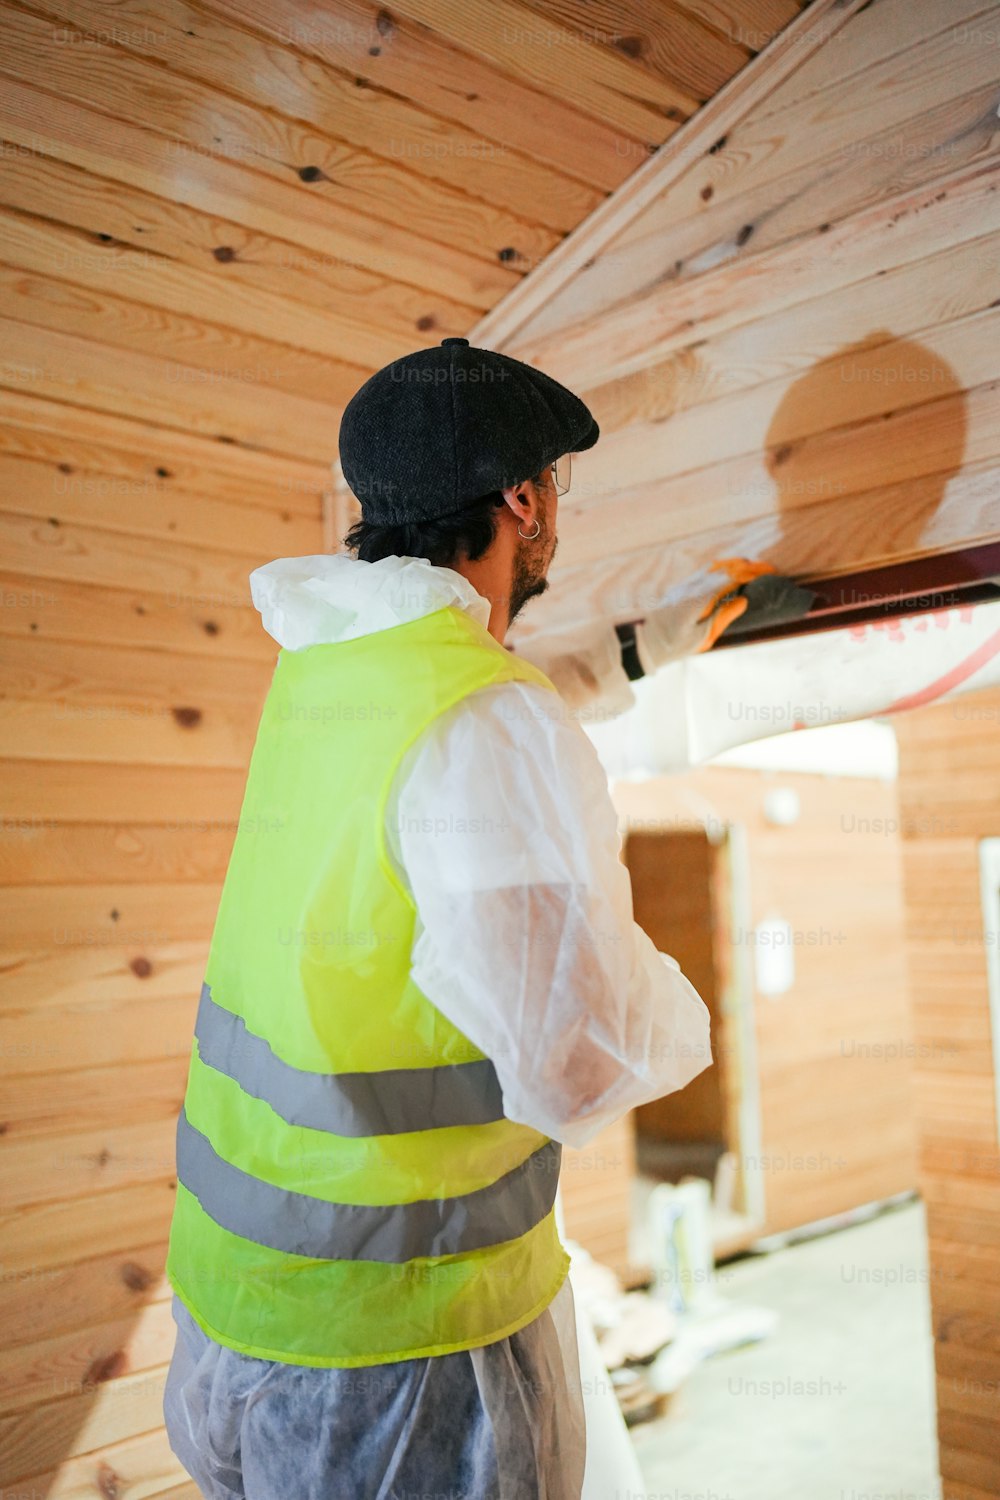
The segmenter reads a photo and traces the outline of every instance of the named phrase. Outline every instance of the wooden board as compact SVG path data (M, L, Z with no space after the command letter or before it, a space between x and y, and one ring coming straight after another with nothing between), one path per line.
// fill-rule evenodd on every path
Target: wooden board
M764 252L928 181L952 172L996 141L997 121L992 105L995 86L989 45L971 48L963 32L987 6L983 0L938 0L932 5L882 0L878 17L865 10L826 45L837 53L836 78L830 77L829 50L818 48L807 57L815 23L811 11L797 67L753 108L682 159L682 169L642 211L633 216L531 320L535 337L596 317L653 289L657 281L685 281L726 262L755 262ZM810 92L803 80L810 59L823 76L822 86ZM921 38L916 46L896 49L906 35ZM511 301L527 297L528 287L512 293Z
M962 1494L953 1480L996 1493L995 1401L983 1403L983 1391L995 1391L1000 1367L998 1265L1000 1261L1000 1169L986 966L987 935L982 928L977 842L1000 833L1000 808L994 791L1000 769L995 733L988 727L1000 713L1000 694L993 688L895 716L900 749L900 794L911 827L905 838L904 878L914 941L911 967L916 1035L923 1048L914 1092L921 1135L921 1190L927 1205L941 1464L946 1493ZM953 1002L948 977L953 972L960 986ZM934 952L937 966L929 971L924 955Z
M999 160L995 155L983 162L940 176L931 187L923 186L830 225L825 223L753 260L753 274L743 262L703 270L686 280L659 287L594 320L584 320L553 336L522 334L512 351L517 357L542 366L547 372L585 386L620 377L663 358L670 350L872 277L881 269L901 266L1000 229L998 197Z
M397 9L384 15L359 0L326 0L323 25L304 21L296 0L213 0L213 10L306 56L320 58L348 75L365 79L365 93L373 90L381 108L384 98L402 98L421 109L423 130L434 130L442 118L486 141L514 149L526 157L555 166L567 175L610 191L625 179L647 148L643 139L628 131L620 118L610 127L581 109L579 99L557 99L547 84L524 79L520 71L498 70L476 45L460 52L434 30L411 22ZM627 4L618 8L618 24L625 28L631 18Z

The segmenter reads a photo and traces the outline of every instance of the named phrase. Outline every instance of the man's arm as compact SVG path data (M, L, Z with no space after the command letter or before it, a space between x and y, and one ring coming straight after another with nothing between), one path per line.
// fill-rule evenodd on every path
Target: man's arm
M619 858L620 838L605 776L594 748L554 693L532 684L507 683L475 693L431 725L403 761L387 811L387 841L393 860L413 894L419 917L412 975L423 992L494 1064L503 1090L505 1115L573 1146L585 1145L601 1128L639 1104L681 1088L711 1063L709 1010L688 980L634 922L629 874Z

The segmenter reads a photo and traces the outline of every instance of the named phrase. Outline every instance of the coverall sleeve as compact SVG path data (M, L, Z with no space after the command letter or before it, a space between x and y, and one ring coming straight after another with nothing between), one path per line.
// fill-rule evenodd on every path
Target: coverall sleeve
M417 912L412 977L423 992L493 1063L503 1091L505 1115L577 1148L634 1106L682 1088L712 1063L709 1010L674 959L661 953L634 920L630 878L620 858L621 839L607 781L595 749L556 694L537 685L513 682L480 690L434 721L408 751L394 780L386 815L387 847L395 868L411 891Z

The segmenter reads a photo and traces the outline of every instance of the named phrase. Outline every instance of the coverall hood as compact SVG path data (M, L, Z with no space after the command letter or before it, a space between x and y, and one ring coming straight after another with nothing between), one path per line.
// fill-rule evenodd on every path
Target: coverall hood
M294 651L316 644L331 643L352 639L402 624L455 604L488 627L491 605L460 573L422 558L390 556L372 564L345 553L279 558L252 571L249 576L252 601L261 615L264 628L283 648Z

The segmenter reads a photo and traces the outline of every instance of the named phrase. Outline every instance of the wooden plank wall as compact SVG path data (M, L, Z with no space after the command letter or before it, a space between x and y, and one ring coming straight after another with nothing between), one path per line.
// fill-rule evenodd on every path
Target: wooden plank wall
M162 1269L173 1191L174 1139L208 937L240 807L247 759L276 649L249 603L247 573L275 556L321 552L334 543L320 519L343 406L369 372L404 352L467 331L798 13L798 0L622 0L613 19L594 18L584 4L402 0L388 9L364 0L110 0L3 0L0 4L0 602L0 835L3 1079L0 1156L0 1484L18 1496L194 1495L161 1432L161 1384L174 1339Z
M518 625L523 637L603 617L632 620L664 603L719 556L765 557L794 575L830 574L954 548L1000 535L1000 319L996 271L1000 240L1000 5L982 0L872 0L715 142L703 142L661 193L499 342L509 353L536 363L583 394L603 427L600 443L575 461L572 490L560 504L560 546L549 592ZM683 132L660 152L665 171L687 136Z
M564 1147L560 1180L560 1189L566 1234L596 1259L627 1281L630 1273L629 1238L636 1150L634 1116L630 1113L609 1125L584 1147L577 1149Z
M759 771L730 767L703 767L683 774L615 785L614 799L623 824L652 833L702 825L717 833L727 822L744 825L748 849L749 911L747 922L728 916L730 950L747 954L757 924L773 916L785 919L793 930L796 975L791 989L776 997L752 993L760 1116L760 1159L744 1163L762 1179L766 1217L760 1234L776 1233L916 1186L916 1150L910 1080L913 1061L905 946L898 808L895 785L873 779ZM774 825L764 815L764 795L776 786L797 792L801 815L793 826Z
M249 601L248 571L277 555L321 550L320 494L326 470L99 412L84 412L27 397L7 404L0 434L4 545L2 587L3 770L0 776L3 975L0 1015L4 1051L0 1311L0 1448L6 1494L162 1493L186 1479L160 1430L162 1383L175 1332L162 1273L174 1189L174 1128L186 1077L192 1027L218 893L239 817L245 770L276 650Z
M904 818L904 876L917 1061L914 1076L919 1142L920 1188L926 1204L930 1252L930 1288L937 1373L938 1435L944 1500L987 1500L1000 1495L1000 1156L987 971L987 948L1000 942L1000 933L985 926L981 903L978 845L981 838L1000 836L1000 690L990 689L897 716L894 721L900 748L900 800Z

